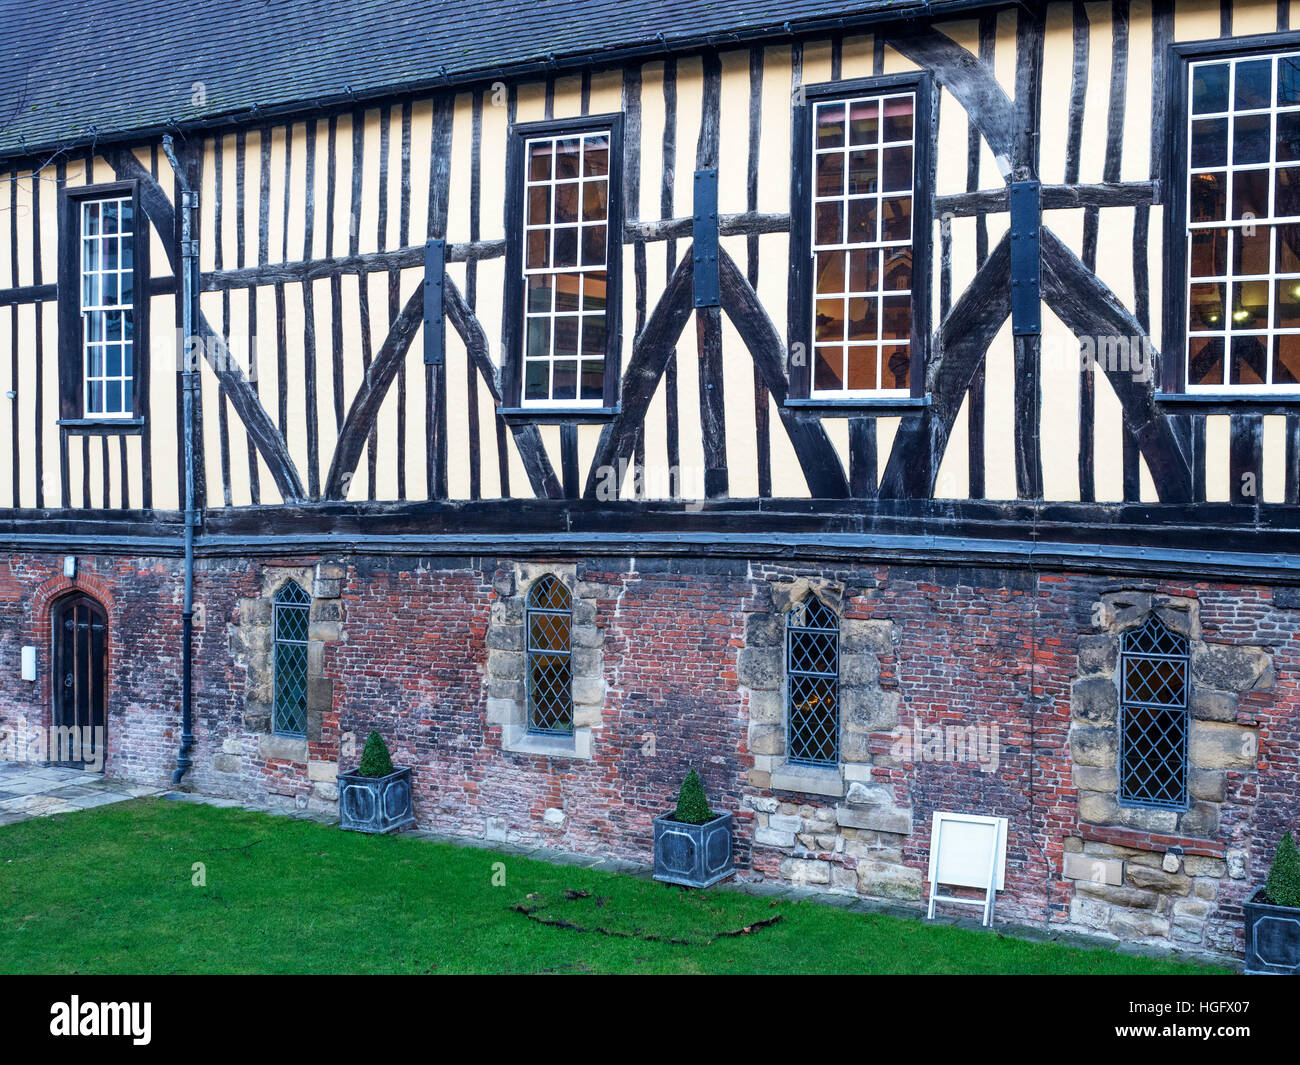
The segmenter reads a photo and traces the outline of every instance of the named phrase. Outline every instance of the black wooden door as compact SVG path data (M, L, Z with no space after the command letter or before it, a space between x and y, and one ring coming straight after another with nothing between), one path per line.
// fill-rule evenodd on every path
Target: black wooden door
M54 607L54 722L57 731L51 739L49 758L53 762L82 766L96 764L102 768L106 747L106 670L107 618L103 607L87 596L77 595L59 601ZM78 730L74 743L69 728Z

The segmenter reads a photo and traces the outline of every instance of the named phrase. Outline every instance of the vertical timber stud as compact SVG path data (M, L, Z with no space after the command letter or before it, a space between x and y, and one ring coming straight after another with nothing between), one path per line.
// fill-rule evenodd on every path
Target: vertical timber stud
M431 239L426 242L425 255L424 300L424 364L432 366L442 366L445 354L445 321L443 301L445 270L445 241L441 239Z
M1010 266L1012 326L1015 351L1015 444L1017 491L1019 498L1042 499L1041 424L1041 363L1040 184L1036 181L1018 181L1010 185Z
M704 483L706 498L726 496L730 488L727 470L719 272L718 173L715 168L696 169L694 177L693 264L694 301L698 344L701 424L705 465Z

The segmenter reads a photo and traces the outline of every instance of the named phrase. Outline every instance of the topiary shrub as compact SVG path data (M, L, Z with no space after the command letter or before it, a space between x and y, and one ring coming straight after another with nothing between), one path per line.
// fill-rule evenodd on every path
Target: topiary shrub
M703 824L711 820L716 816L710 808L700 778L693 768L688 774L681 787L674 817L676 821L689 824Z
M1290 830L1283 836L1276 850L1264 889L1268 901L1273 905L1300 908L1300 855Z
M374 778L386 776L394 772L394 768L388 748L381 735L373 729L369 734L364 747L362 756L357 772L361 776Z

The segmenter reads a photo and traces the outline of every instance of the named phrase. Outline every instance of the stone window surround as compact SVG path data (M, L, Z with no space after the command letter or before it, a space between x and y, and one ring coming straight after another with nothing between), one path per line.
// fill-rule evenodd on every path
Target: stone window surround
M263 566L261 595L239 600L239 623L231 626L231 649L237 663L246 665L243 731L257 737L257 756L308 766L310 744L320 742L323 716L333 708L334 681L324 674L324 645L343 639L342 585L347 569L339 562L322 562L312 566ZM274 656L273 605L275 594L290 580L296 581L311 593L308 639L307 733L305 738L278 736L272 732L272 715ZM226 751L226 757L235 757L232 751Z
M1258 733L1250 723L1238 723L1238 692L1271 689L1275 678L1270 654L1261 647L1207 643L1202 640L1197 599L1142 591L1120 591L1103 594L1094 607L1095 632L1079 638L1078 678L1072 683L1070 742L1073 780L1078 791L1078 815L1081 823L1112 826L1210 840L1218 836L1220 809L1225 800L1226 772L1254 770L1258 752ZM1191 674L1189 700L1188 808L1181 811L1122 804L1118 797L1118 730L1120 643L1122 634L1140 626L1153 611L1167 627L1188 639Z
M606 687L604 678L603 635L597 624L596 602L603 588L578 580L576 563L537 564L516 562L506 573L499 572L493 583L498 598L491 606L487 636L487 724L502 727L502 749L515 753L550 757L592 759L593 732L601 727ZM540 735L529 732L526 690L526 607L528 592L535 583L547 574L556 578L570 591L572 605L571 651L573 714L573 735Z
M738 678L749 707L748 743L760 781L773 791L842 798L853 783L866 784L871 778L870 733L891 731L898 723L899 692L879 688L879 653L892 653L899 635L892 621L845 619L845 590L842 584L815 577L775 578L761 582L758 607L745 616L745 644L738 656ZM787 719L786 630L790 613L810 595L814 595L834 612L840 623L839 667L840 763L835 767L813 767L786 762Z

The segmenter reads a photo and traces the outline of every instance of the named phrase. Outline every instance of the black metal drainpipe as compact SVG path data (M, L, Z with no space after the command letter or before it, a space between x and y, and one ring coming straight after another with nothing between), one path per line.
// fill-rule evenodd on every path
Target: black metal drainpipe
M184 775L192 766L191 754L195 744L192 697L193 677L193 637L194 541L197 516L195 496L194 406L198 385L198 361L202 353L192 345L196 334L198 287L198 241L193 232L193 218L198 206L198 193L192 189L175 153L172 137L166 134L163 138L163 149L173 170L180 195L180 212L182 336L177 356L181 361L183 401L185 475L184 562L184 600L182 618L182 734L172 784L179 785Z

